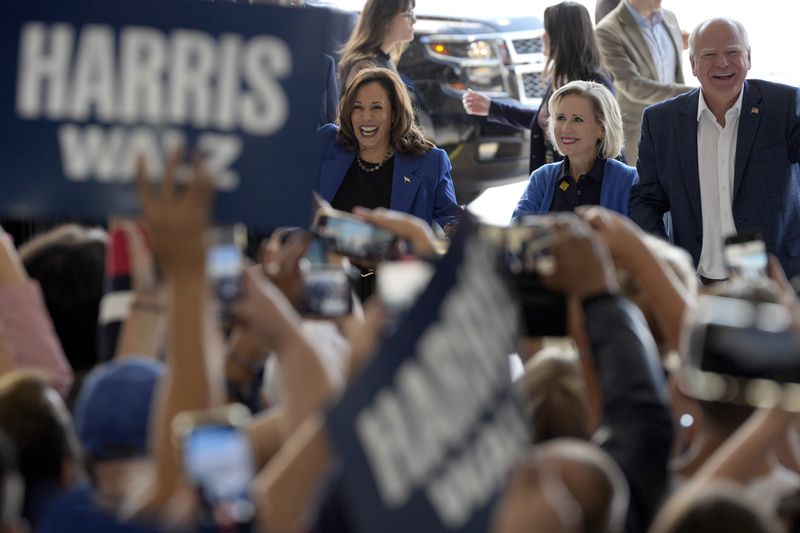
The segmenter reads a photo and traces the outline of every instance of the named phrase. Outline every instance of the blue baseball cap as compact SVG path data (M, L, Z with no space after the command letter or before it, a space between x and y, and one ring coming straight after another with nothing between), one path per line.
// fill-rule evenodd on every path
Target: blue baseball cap
M122 459L146 455L148 451L148 434L153 393L159 378L166 370L162 363L151 358L137 357L127 357L99 365L86 376L75 405L75 421L79 439L87 456L93 460L105 460Z

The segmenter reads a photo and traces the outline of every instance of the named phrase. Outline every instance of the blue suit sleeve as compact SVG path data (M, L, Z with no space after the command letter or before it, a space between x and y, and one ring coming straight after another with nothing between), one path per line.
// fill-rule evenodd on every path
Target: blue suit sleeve
M546 213L550 206L543 205L546 194L547 179L546 179L546 168L542 167L531 174L527 187L519 201L512 215L512 222L526 215Z
M632 187L630 199L630 218L646 231L666 239L667 237L663 221L663 214L671 209L669 200L658 178L658 171L655 156L656 147L651 133L650 114L646 109L643 117L637 165L639 182Z
M443 227L450 223L456 223L462 214L462 209L459 205L456 199L453 181L451 175L452 166L446 152L440 149L436 149L439 156L439 167L438 178L434 195L433 218L439 225Z
M590 343L602 397L602 422L593 440L615 460L628 480L631 495L625 531L646 531L659 505L667 484L667 466L673 433L667 388L655 344L641 312L628 301L607 295L589 299L583 303L586 331Z

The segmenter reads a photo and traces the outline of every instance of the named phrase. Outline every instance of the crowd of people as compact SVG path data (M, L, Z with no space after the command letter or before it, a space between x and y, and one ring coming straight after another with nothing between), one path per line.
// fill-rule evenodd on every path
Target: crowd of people
M800 270L800 89L746 78L751 56L746 29L740 22L721 17L699 24L685 42L700 88L684 87L681 71L682 36L675 17L655 0L622 0L592 29L588 10L569 0L544 11L549 90L540 109L528 109L469 91L462 96L466 113L531 130L531 179L508 228L494 228L502 236L519 224L536 226L535 256L547 255L550 268L509 268L500 238L493 240L492 274L507 280L521 318L544 291L561 298L565 338L538 336L506 323L496 335L512 333L517 353L481 354L486 361L512 361L500 383L515 396L528 435L523 451L484 502L490 510L484 528L493 533L579 532L636 533L800 531L800 422L793 390L800 347L800 302L791 280ZM456 200L448 155L429 141L415 118L413 93L397 73L396 61L413 34L415 0L368 0L339 61L336 120L320 128L319 215L313 228L277 228L236 276L234 294L216 295L208 253L215 186L201 154L169 153L163 179L154 184L144 159L138 161L136 184L142 214L138 220L111 218L104 229L65 224L21 244L0 232L0 532L364 531L358 504L329 413L389 351L386 344L399 345L412 302L391 302L374 282L388 264L421 264L430 276L459 247L483 236ZM331 216L393 237L382 258L336 253L334 230L318 231ZM754 275L732 274L723 249L726 236L761 234L769 265ZM321 292L343 271L350 287L330 287L338 300L330 317L306 307L305 285L316 273L314 291ZM441 289L425 293L426 278L412 289L442 303L439 320L460 311ZM459 389L455 379L438 393L458 392L460 402L481 390L475 383ZM413 291L393 277L394 294ZM381 423L401 423L402 412ZM441 525L430 523L418 530L437 531ZM462 272L460 281L483 282Z

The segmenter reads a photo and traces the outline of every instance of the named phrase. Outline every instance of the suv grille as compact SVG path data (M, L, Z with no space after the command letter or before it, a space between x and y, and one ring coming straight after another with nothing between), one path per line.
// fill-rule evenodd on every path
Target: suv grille
M534 72L530 73L522 73L522 80L524 88L525 98L541 98L544 96L547 86L547 81L542 72Z
M516 53L519 54L524 54L543 53L543 45L541 37L537 37L533 38L512 40L512 44Z

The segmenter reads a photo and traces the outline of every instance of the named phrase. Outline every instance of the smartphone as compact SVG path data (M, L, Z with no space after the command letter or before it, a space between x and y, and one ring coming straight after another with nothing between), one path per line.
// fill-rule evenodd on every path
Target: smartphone
M499 267L506 275L510 290L517 300L520 307L522 328L525 335L531 337L551 336L556 337L567 336L567 303L566 296L544 286L540 276L552 274L557 266L552 251L553 237L550 219L546 217L524 217L517 225L505 227L489 226L481 226L480 234L494 245L498 252Z
M303 257L301 260L308 264L313 266L327 264L329 263L328 258L328 252L323 238L316 233L309 242Z
M185 476L199 492L204 508L216 522L247 523L254 517L254 507L249 498L250 486L256 471L253 451L244 424L251 418L247 408L239 404L232 404L205 411L184 412L177 415L173 423L173 432L182 444L182 457Z
M215 294L221 305L223 319L230 318L230 306L242 296L243 286L243 275L245 264L243 249L246 238L246 232L242 225L212 228L209 235L209 244L207 254L207 272Z
M345 212L334 210L326 210L318 212L315 222L315 229L322 238L330 251L334 253L371 262L378 262L382 260L391 258L396 255L396 237L389 231L371 224Z
M301 265L301 273L303 280L303 291L301 297L299 309L301 314L307 316L331 318L349 315L352 311L352 300L350 279L343 266L333 264Z
M795 409L800 408L800 395L797 390L800 383L800 333L790 327L791 318L785 307L779 304L756 302L728 297L705 296L699 300L696 324L690 336L689 355L685 370L685 384L690 394L701 399L720 401L733 401L762 406L767 400L774 401L788 392L797 396Z
M725 239L724 246L724 255L727 266L731 274L746 278L763 278L767 276L767 270L768 260L766 248L762 235L755 233L730 236Z

